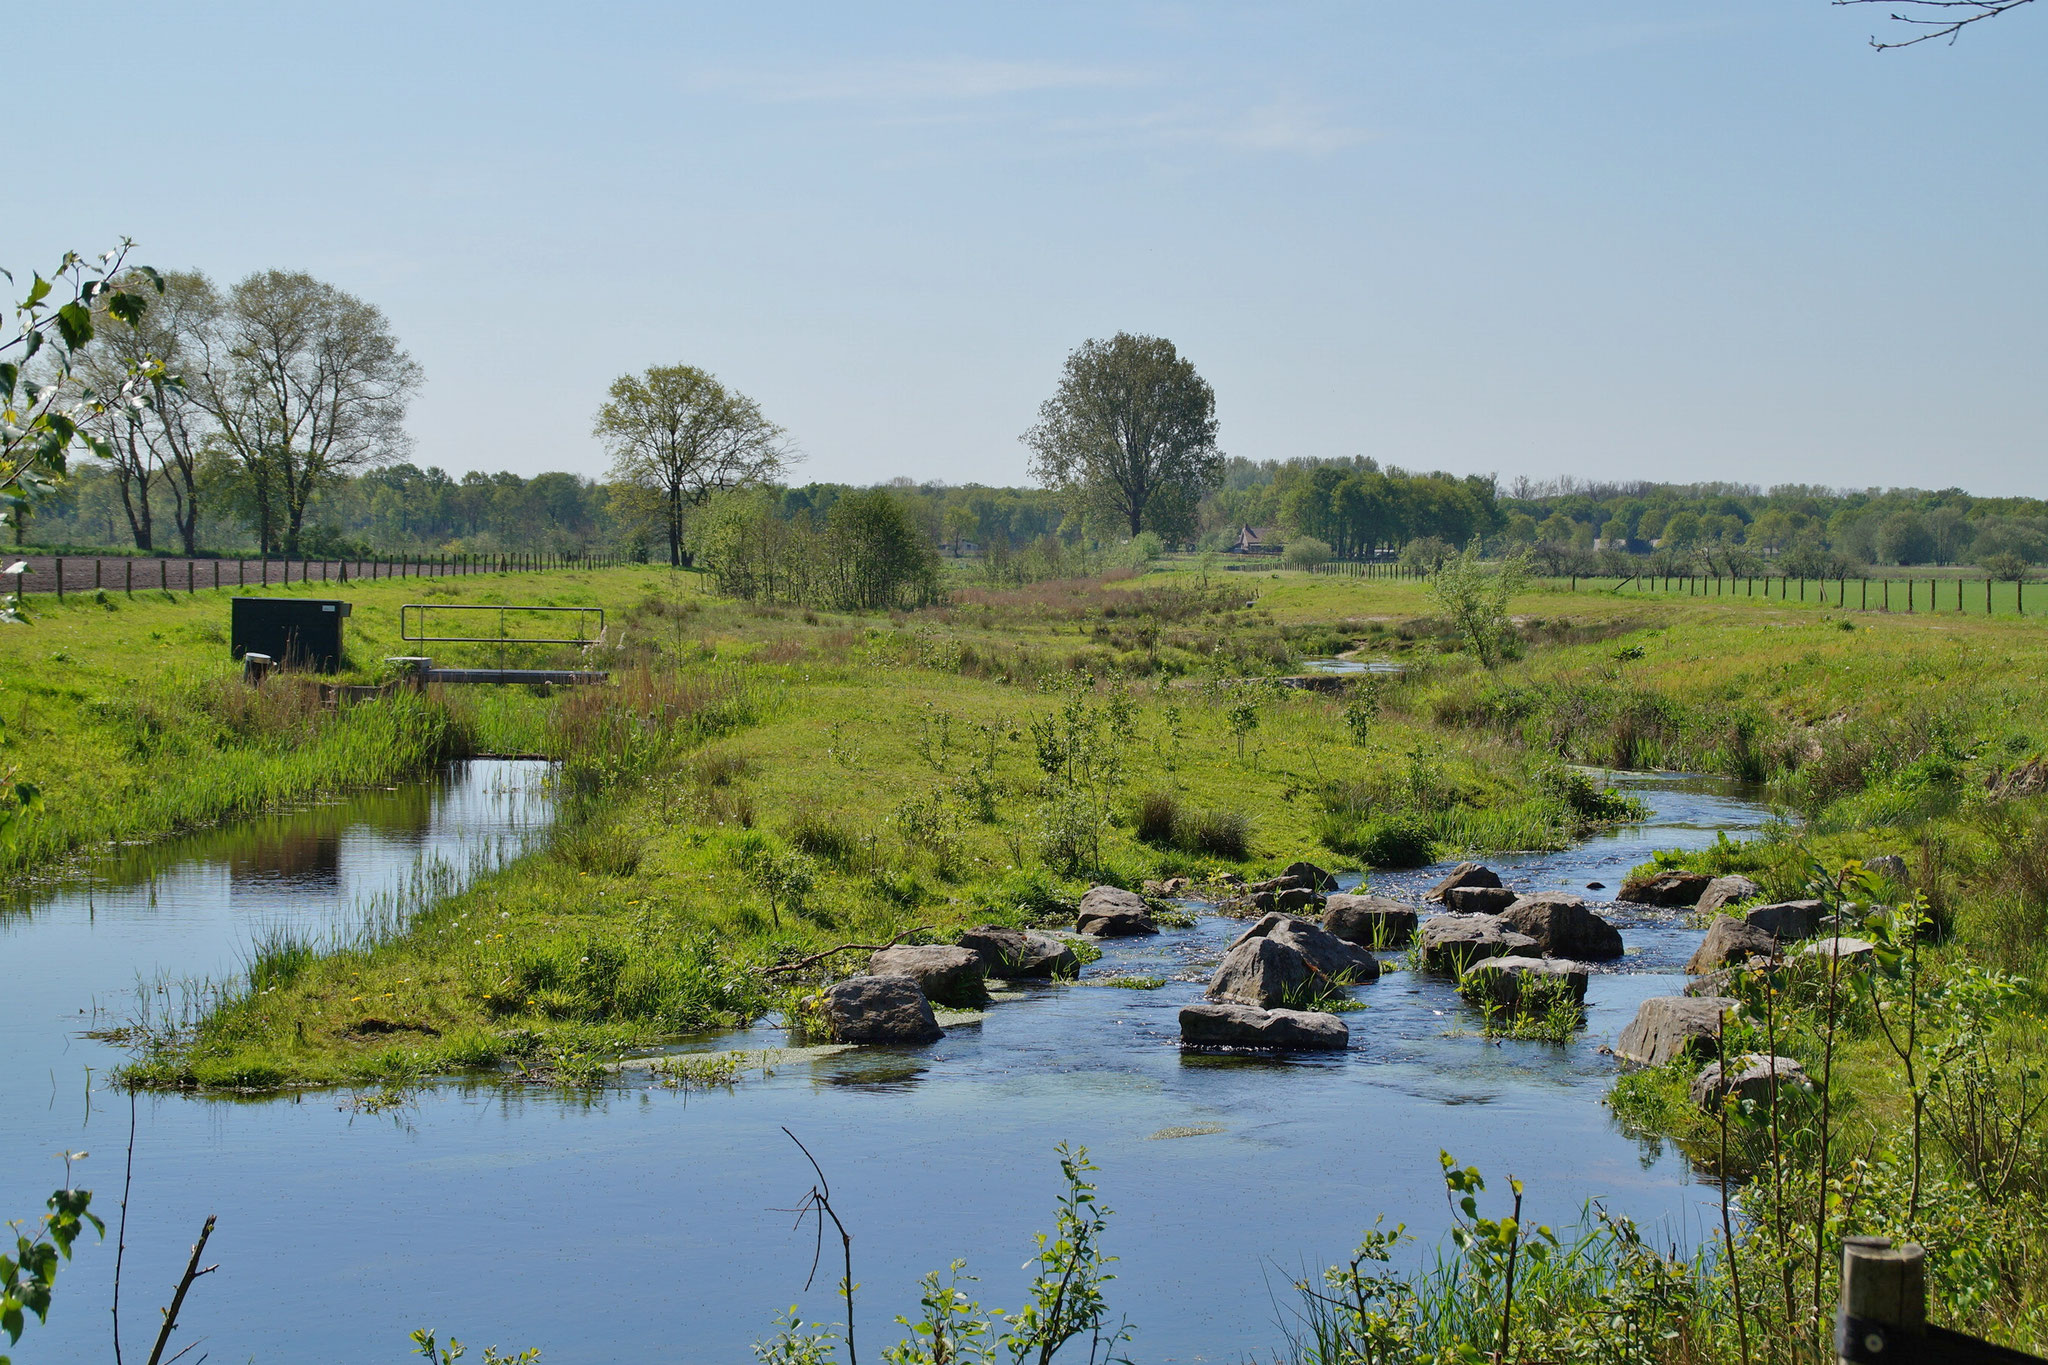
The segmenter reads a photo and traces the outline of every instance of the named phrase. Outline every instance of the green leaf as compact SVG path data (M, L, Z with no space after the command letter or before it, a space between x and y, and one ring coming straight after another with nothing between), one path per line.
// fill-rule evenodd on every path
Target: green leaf
M115 292L108 301L108 311L114 317L133 326L139 322L146 309L146 301L141 296L125 292Z
M90 311L85 305L74 301L59 308L56 317L58 330L68 348L76 349L90 342L94 334L93 322Z
M52 286L37 273L30 291L22 306L26 308L32 309L50 294Z

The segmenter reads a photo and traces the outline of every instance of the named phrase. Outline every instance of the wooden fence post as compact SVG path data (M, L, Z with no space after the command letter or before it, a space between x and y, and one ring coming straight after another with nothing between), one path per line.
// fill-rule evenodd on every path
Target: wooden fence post
M133 590L133 559L127 557L124 561L125 579L125 590L127 595L132 598Z
M61 601L64 597L63 560L60 556L55 558L54 563L56 597Z
M1850 1237L1844 1239L1841 1293L1836 1321L1836 1352L1842 1362L1864 1361L1876 1358L1909 1362L1919 1354L1911 1344L1926 1335L1926 1296L1923 1248L1916 1243L1893 1247L1886 1238Z

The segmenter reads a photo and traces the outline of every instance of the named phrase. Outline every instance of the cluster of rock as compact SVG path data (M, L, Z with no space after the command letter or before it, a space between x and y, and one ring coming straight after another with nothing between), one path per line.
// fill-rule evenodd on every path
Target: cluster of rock
M1719 1057L1725 1015L1740 1009L1740 1002L1728 993L1738 973L1769 971L1790 952L1835 958L1844 966L1868 960L1876 951L1870 941L1833 933L1815 938L1831 926L1822 901L1807 899L1743 906L1764 894L1755 881L1739 876L1712 878L1692 872L1668 871L1625 882L1620 898L1653 905L1692 909L1712 917L1702 942L1685 965L1691 980L1684 995L1646 999L1613 1048L1622 1060L1645 1066L1663 1066L1683 1059L1704 1062L1691 1085L1692 1101L1711 1112L1725 1102L1760 1103L1785 1085L1808 1088L1808 1077L1795 1059L1755 1054ZM1881 870L1885 876L1903 876L1903 860Z
M1078 975L1080 962L1071 943L1054 934L986 925L963 931L955 945L896 945L872 952L866 973L828 986L820 998L819 1011L828 1034L837 1042L921 1044L943 1037L933 1004L973 1010L988 1003L987 981L1067 979ZM1144 898L1119 888L1098 885L1083 897L1076 920L1077 932L1098 937L1124 937L1157 933Z
M1288 1008L1378 978L1381 969L1370 948L1405 920L1409 932L1415 916L1410 908L1373 897L1330 895L1336 878L1311 863L1294 863L1278 877L1246 886L1238 906L1265 912L1230 945L1205 991L1205 1002L1183 1007L1179 1018L1183 1046L1195 1048L1244 1048L1298 1050L1337 1050L1349 1046L1349 1027L1330 1012ZM1319 904L1325 907L1322 923L1294 912L1313 912Z
M1584 963L1620 957L1624 949L1619 931L1574 894L1553 892L1524 895L1503 885L1495 872L1477 863L1462 863L1427 892L1425 898L1442 903L1447 909L1421 923L1416 943L1424 969L1458 976L1470 995L1485 1004L1514 1010L1530 998L1553 999L1560 986L1575 1000L1583 1001L1590 972Z

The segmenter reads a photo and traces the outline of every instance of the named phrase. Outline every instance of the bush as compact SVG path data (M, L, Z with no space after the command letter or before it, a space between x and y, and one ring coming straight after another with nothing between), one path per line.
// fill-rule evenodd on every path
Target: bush
M1378 868L1407 868L1424 866L1434 859L1434 840L1429 830L1416 818L1406 815L1382 815L1363 820L1332 811L1318 818L1314 829L1318 839L1335 852L1353 855Z
M1287 541L1282 556L1283 567L1294 569L1310 569L1328 562L1332 556L1332 550L1329 544L1313 537L1296 537Z
M1188 814L1178 822L1175 842L1185 851L1241 861L1250 856L1251 822L1243 812L1219 809Z
M855 861L860 848L859 839L852 831L832 817L808 812L799 815L785 828L785 839L791 847L808 856L841 867L849 866Z
M1177 797L1168 792L1153 790L1140 795L1133 816L1135 838L1147 844L1164 847L1174 844L1183 816Z

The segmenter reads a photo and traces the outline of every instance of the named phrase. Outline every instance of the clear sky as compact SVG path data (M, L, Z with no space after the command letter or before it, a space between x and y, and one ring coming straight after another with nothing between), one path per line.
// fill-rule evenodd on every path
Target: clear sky
M1121 329L1169 336L1217 388L1223 449L1252 458L1365 454L1412 467L1519 474L1929 486L2046 495L2048 6L1977 25L1958 45L1872 52L1885 10L1806 0L1460 0L1456 3L962 5L35 4L8 19L17 92L49 112L14 155L2 263L18 270L131 235L153 265L202 268L223 283L262 267L302 268L379 304L427 374L410 421L420 464L601 473L589 419L614 375L658 363L700 364L759 400L809 456L798 478L1024 482L1023 431L1073 345Z

